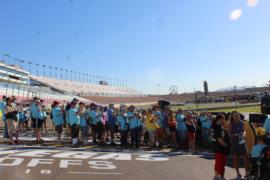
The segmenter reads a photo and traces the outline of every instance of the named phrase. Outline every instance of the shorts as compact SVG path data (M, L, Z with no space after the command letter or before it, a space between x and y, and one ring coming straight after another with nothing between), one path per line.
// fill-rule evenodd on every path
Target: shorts
M6 119L7 126L9 134L10 133L14 133L12 132L17 131L17 121L16 121L12 119Z
M149 139L152 141L154 141L156 136L156 130L150 130L149 132L148 130Z
M107 121L104 126L104 131L109 131L109 126Z
M239 137L232 137L231 140L231 153L235 155L241 156L249 154L248 153L246 143L240 144L239 139Z
M73 124L71 127L71 138L73 139L78 138L79 134L79 126L77 124Z
M36 128L40 129L42 126L44 122L45 121L41 119L37 119L33 118L32 121L32 128L36 129L34 128Z
M191 140L195 140L196 137L194 132L190 132L190 130L187 134L188 139Z
M165 128L165 131L166 135L171 135L171 133L170 128Z
M63 127L62 125L56 125L55 127L55 131L58 133L62 133Z

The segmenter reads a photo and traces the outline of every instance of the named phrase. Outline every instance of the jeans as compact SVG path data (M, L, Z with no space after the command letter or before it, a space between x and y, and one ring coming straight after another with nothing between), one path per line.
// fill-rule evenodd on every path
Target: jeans
M133 129L131 129L131 145L137 147L139 147L139 137L140 129L141 128L137 127Z
M4 120L4 133L3 137L5 138L9 138L8 131L7 123L5 119Z
M89 129L88 126L82 126L80 127L83 139L84 140L88 140L89 133Z
M120 142L121 140L121 145L124 146L128 144L127 140L128 138L128 131L126 130L121 130L121 137Z

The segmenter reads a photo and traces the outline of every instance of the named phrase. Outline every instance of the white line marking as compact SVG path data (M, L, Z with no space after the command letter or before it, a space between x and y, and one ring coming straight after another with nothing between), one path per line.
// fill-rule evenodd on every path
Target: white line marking
M91 172L67 172L70 174L81 174L96 175L122 175L122 173L105 173Z

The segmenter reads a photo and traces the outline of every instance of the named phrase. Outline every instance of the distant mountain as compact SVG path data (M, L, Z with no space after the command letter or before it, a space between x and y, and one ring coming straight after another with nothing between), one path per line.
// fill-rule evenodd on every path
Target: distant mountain
M215 92L225 92L234 91L235 89L235 88L233 85L232 87L224 88L218 90ZM236 89L237 91L242 90L244 90L250 88L256 88L256 86L246 86L238 87L237 85Z

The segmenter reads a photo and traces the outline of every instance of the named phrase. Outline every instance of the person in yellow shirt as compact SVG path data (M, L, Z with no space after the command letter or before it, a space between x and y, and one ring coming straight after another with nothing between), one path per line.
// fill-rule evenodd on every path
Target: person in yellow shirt
M153 147L156 145L156 133L157 125L154 114L152 113L152 109L148 109L145 117L145 126L148 133L150 142L150 146Z

